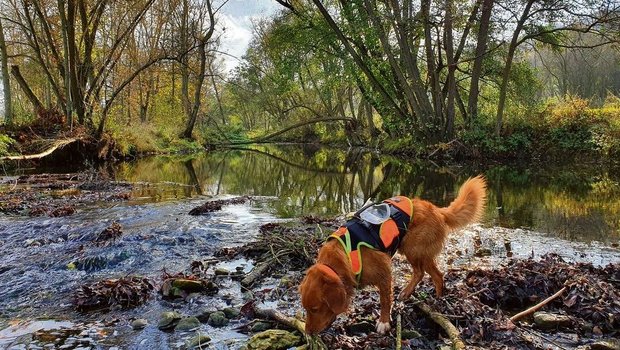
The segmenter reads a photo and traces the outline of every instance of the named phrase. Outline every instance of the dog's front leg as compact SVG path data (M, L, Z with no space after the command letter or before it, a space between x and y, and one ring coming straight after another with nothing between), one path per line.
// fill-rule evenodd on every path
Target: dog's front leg
M377 322L376 328L378 333L385 334L390 331L391 311L393 294L392 287L392 280L390 275L390 278L386 278L377 285L379 289L381 310L380 318Z

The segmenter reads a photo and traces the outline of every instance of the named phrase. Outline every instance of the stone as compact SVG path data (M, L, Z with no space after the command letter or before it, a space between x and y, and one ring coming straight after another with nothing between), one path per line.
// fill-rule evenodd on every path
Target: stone
M178 322L182 317L179 313L173 311L169 311L167 312L163 312L161 316L160 320L158 324L158 328L161 330L166 330L174 328Z
M569 327L572 323L571 318L565 315L561 315L544 312L537 312L533 314L534 322L539 328L544 329L555 329L563 327Z
M139 330L143 329L148 325L148 321L145 319L137 319L131 322L131 327L135 330Z
M188 318L184 318L179 321L175 328L176 331L189 331L200 327L201 325L200 321L195 317L186 317Z
M268 322L259 321L252 324L249 329L251 332L256 333L260 332L265 331L271 328L272 324Z
M240 316L240 310L237 309L232 307L228 307L222 310L227 318L230 319L234 319Z
M599 340L591 344L590 345L590 350L620 350L620 340L611 338L607 339Z
M174 288L178 288L189 293L194 292L199 292L204 290L204 286L202 281L200 280L183 279L177 278L179 279L174 279L172 282L172 287Z
M204 308L197 314L194 316L197 318L202 322L204 323L208 321L209 317L212 313L218 311L212 308Z
M215 327L221 327L226 326L229 322L224 313L225 312L219 311L217 311L210 314L207 323L212 326Z
M201 349L204 347L206 348L207 344L212 340L209 336L205 335L199 333L195 336L187 341L186 345L188 349Z
M288 331L282 330L273 329L265 331L256 334L249 339L244 348L247 350L275 350L288 349L297 345L301 342L301 337L294 334Z

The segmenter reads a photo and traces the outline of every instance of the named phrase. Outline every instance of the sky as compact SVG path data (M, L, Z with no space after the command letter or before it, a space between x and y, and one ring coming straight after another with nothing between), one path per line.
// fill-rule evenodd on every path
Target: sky
M271 16L283 7L274 0L230 0L221 8L221 14L219 18L219 28L225 28L223 36L221 39L221 46L220 50L236 57L224 56L225 71L228 72L236 67L248 46L252 36L252 29L253 21Z

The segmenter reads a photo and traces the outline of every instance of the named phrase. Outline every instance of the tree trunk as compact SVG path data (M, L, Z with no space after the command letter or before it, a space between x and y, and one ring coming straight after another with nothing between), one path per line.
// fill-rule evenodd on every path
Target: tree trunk
M0 74L2 75L3 89L4 111L4 118L5 124L12 124L13 118L12 99L11 92L10 79L8 69L8 57L4 34L3 31L2 21L0 19L0 61L1 69Z
M37 97L30 88L28 84L22 76L18 66L14 65L11 68L11 72L12 74L30 102L33 104L36 113L38 113L44 109L43 105Z
M446 117L445 134L447 138L453 137L455 116L455 100L457 92L456 79L455 77L456 63L454 59L453 25L453 17L454 5L453 0L446 0L445 19L445 27L444 31L445 37L445 45L446 57L448 66L447 85L448 93L447 91Z
M483 62L486 52L491 13L494 4L494 0L483 0L480 25L477 37L477 43L475 53L475 58L472 70L467 111L469 117L467 121L470 125L477 118L478 110L479 80L482 74Z
M495 132L497 137L500 137L503 124L503 116L505 105L507 91L507 87L510 75L512 64L516 50L519 43L519 36L529 15L530 10L533 4L537 0L528 0L528 1L518 22L512 37L509 47L505 66L502 73L502 81L500 86L500 90L496 120L496 128Z

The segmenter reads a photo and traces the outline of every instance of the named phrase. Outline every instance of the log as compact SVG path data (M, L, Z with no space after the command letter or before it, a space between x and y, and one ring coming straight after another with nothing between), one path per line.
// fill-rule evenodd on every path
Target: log
M510 321L514 322L535 312L549 303L561 295L567 288L566 286L562 288L559 291L537 304L529 308L510 317Z
M254 284L255 281L259 278L273 265L274 259L269 259L269 260L259 263L251 272L247 274L245 278L240 282L242 286L247 288Z
M460 333L458 329L448 319L438 312L435 311L429 306L425 303L421 302L415 305L422 311L431 319L437 324L443 328L452 342L452 348L456 350L465 349L465 344L460 338Z
M38 159L43 158L51 154L58 149L70 144L79 140L79 138L69 138L71 139L56 140L52 145L52 146L43 152L36 154L28 155L6 156L0 158L0 160L25 160Z

